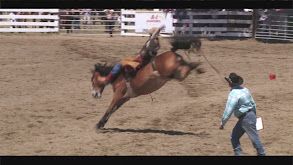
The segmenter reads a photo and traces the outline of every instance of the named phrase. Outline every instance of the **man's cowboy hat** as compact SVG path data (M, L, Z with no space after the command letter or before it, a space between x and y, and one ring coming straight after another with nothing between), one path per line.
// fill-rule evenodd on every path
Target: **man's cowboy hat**
M243 78L239 76L235 73L230 73L229 78L226 78L225 76L225 80L232 84L237 86L243 84Z

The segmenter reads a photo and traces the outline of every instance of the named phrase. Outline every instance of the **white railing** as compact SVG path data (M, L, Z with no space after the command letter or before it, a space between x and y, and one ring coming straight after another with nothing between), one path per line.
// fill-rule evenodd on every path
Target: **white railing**
M139 34L135 33L135 15L136 11L134 10L129 10L121 9L121 35L124 36L150 36L147 34Z
M0 32L59 32L59 9L0 9L1 14L3 15L0 15Z
M121 9L121 35L124 36L149 36L149 34L145 33L136 33L135 30L135 17L136 11L134 10L129 10ZM151 12L156 13L160 12L158 10L158 9L154 9L153 11L144 11L149 13ZM171 35L167 34L161 34L162 37L171 37ZM173 29L174 31L174 27L172 27ZM142 12L141 10L140 12Z

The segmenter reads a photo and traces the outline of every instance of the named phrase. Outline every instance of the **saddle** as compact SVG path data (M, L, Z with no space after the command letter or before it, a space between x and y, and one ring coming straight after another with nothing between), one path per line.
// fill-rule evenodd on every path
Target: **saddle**
M130 80L134 78L136 75L137 71L143 67L143 65L134 58L128 58L121 61L121 65L125 68L124 69L121 74L123 75L126 80L127 95L131 97L135 97L136 95L133 90L131 85L130 84ZM154 71L156 70L156 68L154 64L154 60L151 60Z
M122 58L121 62L120 62L123 67L124 67L128 66L134 68L132 69L136 69L140 64L140 61L137 60L136 57L131 57L123 59Z
M136 58L132 57L124 59L121 62L122 67L123 65L124 70L122 72L123 77L127 80L126 81L127 92L130 97L134 97L135 95L130 84L130 80L134 78L135 77L137 72L140 68L140 63Z
M122 65L124 69L123 74L127 81L131 78L134 78L138 69L141 67L139 67L140 65L140 61L139 61L134 57L129 57L131 58L126 58L121 61L121 65Z

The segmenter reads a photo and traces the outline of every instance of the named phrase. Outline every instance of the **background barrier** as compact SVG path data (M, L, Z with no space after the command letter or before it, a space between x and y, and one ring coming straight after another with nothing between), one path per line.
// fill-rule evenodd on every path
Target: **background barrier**
M207 10L193 9L195 10L186 11L186 13L180 15L180 12L176 17L178 19L174 19L175 35L178 36L183 36L204 37L252 37L252 27L253 21L252 16L252 12L236 11L222 11L213 9Z
M293 40L293 14L292 10L286 10L286 9L281 11L271 10L267 10L266 12L262 11L261 10L260 15L262 15L262 17L258 22L256 29L256 33L255 38L259 40L261 40L265 42L277 42L275 41L281 42L279 41L286 42L292 42Z
M1 14L0 17L0 32L59 32L59 9L0 9Z
M84 34L105 35L109 35L110 32L112 32L112 35L120 35L120 14L121 10L114 10L113 15L113 19L107 19L107 15L105 14L104 9L85 9L73 10L69 9L67 10L60 10L60 34Z
M174 12L173 23L173 34L180 37L188 36L201 37L215 37L219 36L226 37L252 37L252 12L222 11L210 10L204 11L206 12L194 10L188 11L186 9L186 13L182 13L178 12L177 16ZM135 28L135 10L121 10L121 35L128 36L147 36L147 34L137 34L134 32ZM177 17L182 17L181 19Z
M172 24L173 33L166 34L162 34L163 37L177 36L178 37L218 37L255 38L266 42L273 41L293 41L293 10L286 10L280 11L272 9L267 11L269 20L263 21L259 19L265 14L263 10L238 10L198 9L178 9L172 13L173 17L172 19L173 25ZM114 10L113 19L108 19L104 9L53 9L0 9L0 32L53 32L61 34L83 34L106 35L137 36L148 36L148 33L135 33L136 23L135 18L136 14L136 10L132 9L128 9ZM138 10L141 12L164 13L157 8L152 11L148 10Z

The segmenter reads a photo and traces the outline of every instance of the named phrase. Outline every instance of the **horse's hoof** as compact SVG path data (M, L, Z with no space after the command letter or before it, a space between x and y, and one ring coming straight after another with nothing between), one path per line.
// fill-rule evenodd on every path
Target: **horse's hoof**
M107 132L105 128L103 127L97 128L99 127L95 127L94 131L98 134L102 133L106 133Z
M103 127L105 126L101 123L98 123L96 126L96 128L97 130L105 128Z
M191 62L190 64L189 62L189 67L192 69L194 69L198 67L198 66L202 64L199 62Z
M206 72L205 69L201 68L200 68L196 70L198 74L201 74Z

